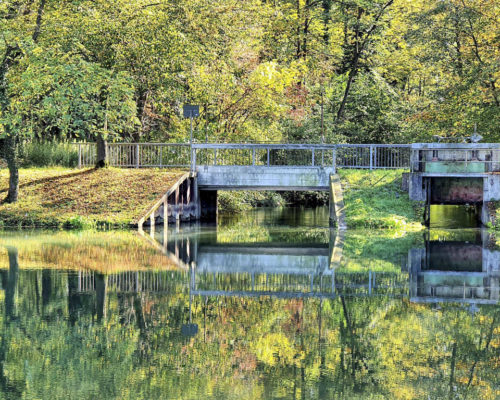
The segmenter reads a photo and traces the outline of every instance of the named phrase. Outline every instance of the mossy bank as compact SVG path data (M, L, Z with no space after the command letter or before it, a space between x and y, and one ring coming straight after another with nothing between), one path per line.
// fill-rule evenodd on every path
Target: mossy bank
M0 224L6 227L45 227L68 228L107 227L126 227L133 226L146 210L180 178L187 171L156 169L118 169L114 168L77 170L76 169L57 168L32 168L20 170L20 182L19 201L14 204L0 204ZM0 196L5 196L8 188L8 171L3 168L0 172Z
M339 174L343 191L344 199L346 223L349 228L423 229L423 207L420 203L411 201L407 192L402 189L402 170L378 170L374 171L360 170L340 170Z

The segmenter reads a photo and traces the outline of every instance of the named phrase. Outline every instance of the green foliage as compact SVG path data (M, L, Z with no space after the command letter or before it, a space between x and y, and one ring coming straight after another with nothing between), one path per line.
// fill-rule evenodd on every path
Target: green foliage
M436 134L457 138L471 133L475 123L487 140L497 141L500 118L498 10L494 0L457 1L355 0L349 2L298 0L280 0L272 2L227 0L170 2L84 0L73 2L47 2L41 33L36 44L31 38L35 22L34 1L3 2L0 17L3 39L0 44L0 54L9 46L19 46L23 55L7 76L10 109L0 117L0 127L10 123L19 134L44 138L65 136L91 139L100 133L116 139L187 141L189 124L181 115L182 103L200 104L201 116L195 120L195 139L205 141L249 141L280 140L318 142L401 142L431 139ZM345 108L340 110L344 96Z
M21 147L21 163L23 167L37 167L60 166L70 168L75 168L78 164L78 152L77 147L68 143L46 142L33 141L27 143Z
M229 213L247 211L255 207L279 207L284 205L285 203L284 199L276 192L246 191L220 191L218 194L218 203L219 211Z
M354 170L341 170L339 173L344 194L344 201L347 226L354 228L380 228L403 229L422 229L422 208L414 202L410 201L408 194L401 187L401 177L403 170L380 170L376 171Z

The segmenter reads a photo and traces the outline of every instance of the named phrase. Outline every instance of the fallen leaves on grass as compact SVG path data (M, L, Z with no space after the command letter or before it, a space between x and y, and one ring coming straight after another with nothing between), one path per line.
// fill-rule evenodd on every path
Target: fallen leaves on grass
M0 205L0 218L8 225L19 223L23 225L58 225L77 217L82 217L92 221L121 225L128 225L133 223L186 172L181 170L149 169L115 169L117 168L75 170L54 168L20 170L20 190L18 203ZM0 171L0 192L6 192L8 185L8 171Z

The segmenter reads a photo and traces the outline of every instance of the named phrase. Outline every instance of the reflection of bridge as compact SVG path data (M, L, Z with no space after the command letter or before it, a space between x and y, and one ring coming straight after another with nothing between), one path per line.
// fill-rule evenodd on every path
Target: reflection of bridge
M217 296L243 296L248 297L271 296L281 298L300 298L304 297L325 298L333 298L339 295L352 296L370 296L379 295L400 296L407 292L407 279L405 274L399 273L374 272L369 270L353 272L338 270L344 238L331 230L331 242L322 244L310 243L287 244L267 243L244 243L238 244L218 243L215 238L199 239L198 235L171 235L175 238L163 245L155 240L156 245L171 259L177 259L181 268L178 272L166 271L130 271L108 275L106 279L107 290L122 292L167 292L172 290L172 279L175 274L177 283L182 280L192 295ZM80 271L79 276L79 291L92 291L96 289L94 273L89 271Z
M490 249L488 239L478 238L478 242L468 241L458 242L426 241L426 247L410 249L408 256L408 263L401 271L379 272L369 270L351 271L341 266L343 236L331 230L330 243L222 243L217 241L216 233L203 233L184 230L163 243L154 240L149 236L143 236L150 240L172 260L176 260L180 268L176 271L130 271L106 275L81 270L78 275L78 291L84 292L104 290L126 293L146 292L157 293L172 293L181 287L192 295L250 297L270 296L280 298L334 298L338 296L374 296L407 297L416 302L455 302L485 304L497 304L499 299L499 264L500 252Z
M173 286L172 281L175 275L178 281L182 280L190 290L191 295L251 297L269 296L280 298L334 298L339 295L360 297L380 295L395 296L403 296L407 291L407 279L404 274L373 272L374 271L352 272L331 270L328 275L318 274L307 270L300 274L264 272L230 272L210 271L198 272L194 268L187 274L181 271L176 272L168 271L130 271L111 274L106 276L90 271L81 270L78 274L78 291L83 292L89 292L98 290L97 280L102 279L106 280L104 287L109 291L128 293L148 292L155 293L167 293L172 292Z
M415 248L410 250L409 255L410 287L410 297L412 301L421 302L454 302L488 304L497 304L499 300L500 260L500 251L489 248L489 238L480 238L476 241L426 241L426 248Z

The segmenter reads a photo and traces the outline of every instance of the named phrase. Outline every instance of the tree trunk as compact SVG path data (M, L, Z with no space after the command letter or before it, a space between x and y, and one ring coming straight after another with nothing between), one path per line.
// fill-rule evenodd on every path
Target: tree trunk
M10 176L8 194L5 201L9 203L13 203L17 201L18 197L19 182L19 178L17 154L17 135L13 132L9 123L4 125L4 129L6 136L3 145L3 155L8 165ZM8 115L10 106L10 99L8 94L7 72L17 56L15 48L9 47L6 51L2 62L0 65L0 112L5 115Z
M337 121L343 120L344 116L345 108L349 94L354 78L357 73L359 61L359 54L356 54L355 57L353 64L349 72L348 79L341 104L337 113Z
M19 168L17 155L18 135L8 123L3 127L6 134L4 146L5 154L5 158L7 162L10 174L8 194L5 201L9 203L14 203L18 201L19 183ZM3 115L7 115L10 111L10 100L8 90L7 74L10 68L17 63L22 56L21 48L17 44L13 46L8 45L3 56L0 66L0 111ZM32 37L33 42L37 42L41 33L42 19L46 4L46 0L40 0L37 12L36 22Z
M100 168L107 167L108 165L108 151L107 140L106 142L100 134L97 139L97 151L96 168Z
M10 176L9 179L9 185L8 194L4 202L10 203L16 203L18 199L19 189L19 169L17 153L17 135L11 134L5 138L5 158L7 162Z

